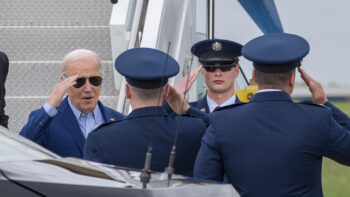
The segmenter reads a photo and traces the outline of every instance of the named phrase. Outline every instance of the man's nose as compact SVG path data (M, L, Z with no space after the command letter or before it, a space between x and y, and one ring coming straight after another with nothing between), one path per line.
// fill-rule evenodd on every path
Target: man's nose
M89 80L90 79L86 79L86 83L84 84L83 89L85 91L91 91L92 89L92 85Z
M215 75L221 75L222 73L222 71L218 68L216 68L215 72L214 70Z

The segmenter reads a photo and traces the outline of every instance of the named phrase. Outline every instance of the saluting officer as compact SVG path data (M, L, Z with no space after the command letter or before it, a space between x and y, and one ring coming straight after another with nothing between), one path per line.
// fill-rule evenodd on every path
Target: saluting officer
M208 114L213 112L217 108L241 102L235 94L235 90L234 83L239 74L239 69L238 58L241 54L242 45L232 41L220 39L208 39L196 43L192 46L191 51L194 55L198 57L201 66L195 69L190 75L183 78L176 87L178 91L185 93L189 90L201 71L207 87L207 93L202 99L189 103L191 107L186 112L186 114L196 117L200 117L205 122L208 127L210 123ZM169 113L172 111L165 101L164 106ZM178 115L179 112L175 111Z
M315 81L300 68L298 70L311 91L314 104L310 103L294 103L290 96L293 90L295 82L296 68L301 65L301 60L309 53L309 45L306 40L296 35L281 33L261 36L250 41L242 49L243 56L252 61L254 67L253 76L258 85L259 90L247 104L236 104L214 112L211 118L211 124L202 140L202 145L195 164L195 177L217 180L222 180L225 173L228 181L236 188L242 197L249 196L322 196L321 175L322 157L325 156L345 165L350 165L350 119L328 101L319 83Z
M159 50L147 48L134 48L123 53L115 60L115 68L121 75L125 76L127 84L125 88L126 96L130 101L133 111L127 116L125 120L103 125L91 133L86 142L84 158L95 161L122 166L141 169L144 167L145 157L149 144L153 144L153 154L150 169L154 171L163 171L168 166L169 156L177 132L177 149L174 167L176 173L190 176L193 175L193 168L195 159L200 146L201 139L206 129L205 125L200 119L187 117L174 116L170 116L161 105L164 98L172 97L177 94L175 89L167 84L168 78L176 75L179 71L179 66L175 59ZM185 103L185 112L189 109L188 103ZM179 118L182 119L179 125ZM173 103L170 99L168 102Z
M215 108L222 107L236 103L240 103L240 101L235 94L235 90L234 83L239 74L239 70L238 57L241 56L241 51L242 45L233 41L218 39L210 39L208 40L204 40L197 43L192 46L191 51L199 60L203 67L202 71L202 75L207 86L207 94L201 99L195 102L191 102L190 105L207 113L213 112Z

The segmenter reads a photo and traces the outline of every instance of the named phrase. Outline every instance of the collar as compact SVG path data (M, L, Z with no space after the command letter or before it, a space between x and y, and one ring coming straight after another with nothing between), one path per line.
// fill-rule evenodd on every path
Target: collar
M166 116L168 115L164 108L160 106L153 106L149 107L145 107L136 109L131 112L126 118L126 119L135 118L150 116Z
M92 114L94 119L100 118L99 117L103 119L102 113L100 109L98 104L97 103L93 111L88 113L89 114L84 114L87 115ZM69 97L68 96L68 101L69 105L73 112L75 117L76 117L78 121L80 117L83 112L82 112L73 105L70 101Z
M286 92L284 91L264 91L255 94L250 101L251 102L271 101L288 101L292 102L291 96Z
M236 101L236 96L235 94L226 100L220 105L219 105L214 101L207 95L207 101L210 113L214 111L218 106L222 107L230 105L235 103Z
M258 90L257 93L264 92L272 92L283 91L279 89L261 89L263 90Z

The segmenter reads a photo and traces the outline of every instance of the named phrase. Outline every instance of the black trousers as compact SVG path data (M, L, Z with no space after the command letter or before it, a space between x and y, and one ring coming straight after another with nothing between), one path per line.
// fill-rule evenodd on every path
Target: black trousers
M6 127L7 129L9 116L5 115L5 111L4 109L6 105L5 100L5 95L6 91L5 88L5 84L9 68L9 62L8 58L6 54L0 51L0 125Z

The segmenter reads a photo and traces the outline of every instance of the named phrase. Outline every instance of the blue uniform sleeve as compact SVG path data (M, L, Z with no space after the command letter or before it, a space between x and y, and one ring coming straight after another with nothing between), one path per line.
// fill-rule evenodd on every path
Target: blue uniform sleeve
M191 105L189 109L185 114L188 116L198 118L202 120L206 126L207 128L210 124L209 114L201 111L198 109L192 106ZM174 116L178 115L173 111L169 105L166 100L163 100L163 104L162 106L168 114L170 114Z
M52 117L47 113L46 112L44 108L43 107L33 112L29 115L28 121L25 126L24 126L20 132L20 136L21 135L45 147L48 136L48 128L52 120Z
M328 132L326 136L327 144L325 152L325 156L330 158L342 164L350 166L350 131L345 127L341 125L335 120L333 116L330 116Z
M206 126L207 128L210 124L210 120L209 117L210 117L208 113L200 111L200 110L192 106L191 105L189 109L186 113L186 115L191 116L189 117L194 117L198 118L202 120Z
M337 122L339 124L349 130L350 130L350 120L348 116L335 106L332 103L328 102L324 104L326 105L325 106L329 108L332 112L333 117Z
M163 102L162 106L168 114L175 113L174 111L173 113L173 111L166 100L164 99L163 98Z
M201 146L199 151L195 162L194 173L194 177L200 178L203 179L208 179L218 181L223 181L224 175L224 171L222 158L219 149L216 139L213 127L209 126L204 136L203 135Z

